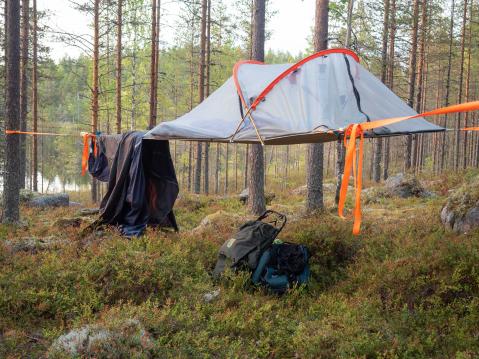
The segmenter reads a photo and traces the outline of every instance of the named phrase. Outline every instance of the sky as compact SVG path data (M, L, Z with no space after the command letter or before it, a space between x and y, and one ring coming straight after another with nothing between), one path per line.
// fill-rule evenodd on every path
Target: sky
M288 51L295 55L307 48L307 39L310 34L314 18L314 0L270 0L270 2L277 13L271 20L268 27L272 32L272 37L265 44L266 50L270 49L275 50ZM69 0L38 0L37 5L39 10L49 10L50 16L47 24L56 31L62 31L77 34L86 34L90 32L89 24L93 21L86 15L72 8ZM65 56L75 57L80 54L80 50L49 39L48 44L52 50L51 55L56 60ZM174 35L174 30L170 27L165 26L162 30L162 42L172 43ZM177 7L173 4L166 3L169 17L174 18Z

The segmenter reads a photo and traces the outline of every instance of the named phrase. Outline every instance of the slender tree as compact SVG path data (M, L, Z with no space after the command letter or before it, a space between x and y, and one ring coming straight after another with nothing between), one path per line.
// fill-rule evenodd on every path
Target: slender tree
M33 37L33 48L32 71L32 111L33 133L38 131L38 74L37 68L38 64L38 40L37 33L38 29L37 18L37 0L33 0L33 23L32 27ZM37 135L33 135L32 162L33 180L33 190L38 192L38 140Z
M156 52L157 40L157 15L156 17L157 9L157 0L152 0L151 7L151 43L150 66L150 105L149 124L149 128L151 129L156 126L156 86L155 82L156 76L156 58L157 50Z
M209 97L210 87L210 75L211 39L211 0L207 0L206 38L205 53L206 58L205 63L205 97ZM205 146L205 151L204 184L204 190L205 194L209 195L209 172L210 166L209 162L210 150L210 143L206 141Z
M383 25L382 38L381 61L381 81L386 84L387 64L387 53L388 43L389 21L389 15L390 1L386 0L384 2ZM381 165L383 148L383 141L380 137L375 140L374 153L374 157L373 174L373 178L375 182L379 182L381 179Z
M264 159L263 146L260 144L254 144L250 146L249 159L250 166L249 185L249 208L252 213L258 215L265 211L266 208L264 192ZM266 0L254 0L253 32L252 43L252 60L264 61L265 31L265 22Z
M97 133L98 129L99 101L99 12L100 0L94 0L94 25L93 52L93 64L92 87L91 114L91 125L92 133ZM96 202L98 197L97 181L92 177L92 201Z
M455 4L455 0L452 0L451 9L451 13L449 35L449 43L448 60L446 80L445 106L448 106L450 102L451 75L452 57L453 46L454 36L454 18ZM445 130L442 135L441 152L441 157L440 168L442 172L446 164L446 135ZM446 114L443 121L443 127L447 127L448 119L448 115Z
M205 95L205 80L206 46L207 3L207 0L202 0L201 5L201 19L200 46L200 50L199 73L198 71L199 79L198 84L199 102L203 102ZM194 185L195 193L200 193L201 189L201 180L203 149L201 142L197 142L197 153L195 173L195 180ZM205 179L206 182L206 176Z
M122 104L122 47L122 11L123 0L117 0L117 25L116 58L116 133L121 133L122 125L122 114L121 110Z
M463 5L463 15L461 35L460 52L460 59L458 79L458 93L457 102L460 103L462 102L463 92L464 66L465 54L466 32L467 24L467 14L468 4L467 0L464 0ZM458 169L460 162L460 145L461 131L460 132L462 116L460 112L456 116L455 130L454 157L454 169Z
M414 0L413 5L413 11L411 35L411 46L409 58L409 71L408 94L408 104L410 107L414 107L414 99L416 83L416 76L417 44L418 24L419 4L419 0ZM406 135L406 148L404 162L404 166L405 170L409 170L411 168L412 148L412 135Z
M6 17L6 25L8 30L6 34L6 53L7 57L6 78L6 128L13 130L20 130L20 25L20 0L9 0L8 3ZM17 222L20 216L19 209L20 157L20 140L19 136L13 135L6 135L5 166L3 196L3 223Z
M389 41L389 45L387 77L387 84L391 90L394 88L394 83L395 47L396 25L396 0L390 0L390 22ZM390 153L390 139L385 137L384 160L383 175L383 179L387 179L389 175Z
M342 177L344 171L345 149L341 137L336 144L336 149L337 153L336 158L337 158L336 165L336 175L337 179L336 186L335 199L335 203L338 204L339 202L340 192ZM345 47L350 49L351 43L352 23L352 19L354 4L354 0L348 0L347 26L346 32Z
M309 212L324 208L323 199L323 157L324 147L322 143L317 143L309 145L309 156L307 166L307 189L306 208ZM329 0L316 0L315 22L314 33L314 49L316 53L327 48L328 44L328 24Z
M22 18L21 41L21 65L20 104L20 129L23 131L27 131L28 98L28 71L29 57L28 59L29 51L29 29L30 25L29 20L29 12L30 8L29 4L29 0L22 0ZM20 188L25 188L26 166L27 159L26 156L26 140L25 135L20 135L20 167L19 184Z

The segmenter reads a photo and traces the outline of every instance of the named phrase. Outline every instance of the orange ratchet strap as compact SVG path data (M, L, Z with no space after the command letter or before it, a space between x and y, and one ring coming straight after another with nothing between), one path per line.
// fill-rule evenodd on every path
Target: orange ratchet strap
M362 179L363 153L364 132L370 130L399 122L416 118L455 113L479 110L479 101L474 101L465 103L441 108L415 115L385 119L357 124L351 124L344 132L344 143L346 148L346 152L344 172L341 185L338 207L338 213L341 218L345 218L343 213L348 187L349 179L352 171L355 178L355 207L353 213L354 220L353 229L353 234L356 235L360 233L361 219L361 201ZM464 128L463 130L479 130L479 127ZM359 139L359 151L357 154L357 141Z

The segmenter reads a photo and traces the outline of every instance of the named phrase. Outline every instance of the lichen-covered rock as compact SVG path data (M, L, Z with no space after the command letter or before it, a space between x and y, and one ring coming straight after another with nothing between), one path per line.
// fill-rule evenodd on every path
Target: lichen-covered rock
M38 252L48 250L57 249L69 241L65 239L60 239L53 236L41 238L29 237L22 238L15 240L8 240L4 242L5 247L13 254L20 252L25 252L34 254Z
M64 228L73 227L75 228L80 227L83 221L81 218L75 217L73 218L61 218L55 221L54 226L60 228Z
M441 212L441 220L447 229L451 230L457 233L465 233L479 227L479 176L477 176L459 188L451 192L447 202Z
M221 210L214 213L210 214L203 218L198 226L193 229L193 233L194 232L202 231L208 229L213 229L218 230L226 226L231 227L236 227L245 220L245 218L235 213L231 213Z
M152 343L150 335L139 321L135 319L129 319L118 324L108 328L100 326L87 325L81 328L72 330L56 339L51 346L49 350L49 357L57 358L62 358L66 355L73 357L123 357L126 352L133 348L142 349L147 349L151 347Z
M26 204L29 207L45 208L52 207L65 207L69 206L69 195L65 193L60 193L62 194L39 195L28 201Z
M240 201L244 204L245 204L248 202L249 194L249 188L245 188L238 196ZM267 205L271 203L275 198L276 197L274 193L265 193L265 200Z
M99 214L99 208L83 208L77 212L77 215L82 217L91 216Z
M385 183L385 187L389 193L393 196L404 198L413 197L428 197L432 194L424 189L424 188L415 176L400 173L396 175L388 178Z

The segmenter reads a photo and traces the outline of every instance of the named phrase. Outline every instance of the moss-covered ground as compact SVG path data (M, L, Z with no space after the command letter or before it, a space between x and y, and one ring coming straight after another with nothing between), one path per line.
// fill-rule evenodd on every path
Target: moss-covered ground
M210 276L219 246L236 230L227 213L246 217L246 210L236 198L182 196L175 210L182 230L178 235L150 229L144 237L129 240L121 237L112 229L97 235L81 237L79 228L61 228L53 224L59 218L75 216L76 208L39 211L23 208L22 213L25 223L20 227L0 226L0 241L16 241L23 237L55 236L68 242L55 249L11 254L7 246L0 246L0 358L63 356L48 351L52 343L59 335L87 324L114 329L129 319L137 319L149 333L148 345L126 337L116 341L114 346L93 348L82 356L102 358L231 358L352 358L474 358L479 356L479 231L463 235L448 234L440 223L439 214L448 190L460 184L461 176L444 176L430 181L429 185L439 196L426 199L387 199L366 205L363 210L362 235L354 237L351 233L352 223L337 218L330 196L326 201L330 210L311 216L301 215L303 198L283 192L272 202L272 207L287 212L292 219L280 236L281 239L305 244L311 248L312 279L309 286L296 288L280 297L250 286L247 273L230 274L218 284ZM226 214L215 217L215 225L192 231L205 216L221 210ZM206 303L202 296L219 288L221 293L215 300Z

